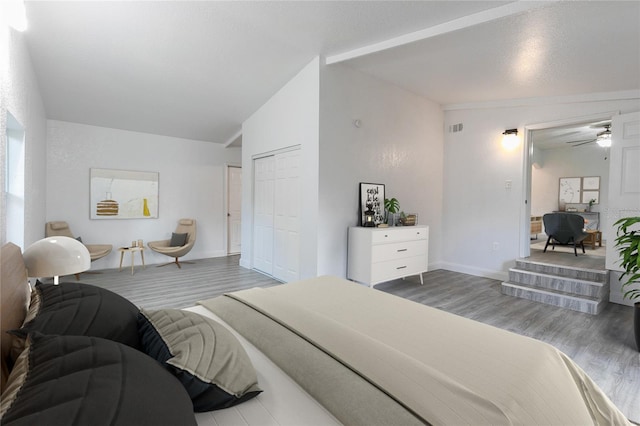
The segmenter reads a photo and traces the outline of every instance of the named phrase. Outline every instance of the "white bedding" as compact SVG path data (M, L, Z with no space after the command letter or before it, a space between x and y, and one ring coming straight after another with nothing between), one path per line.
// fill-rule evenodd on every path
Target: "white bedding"
M260 386L264 391L257 397L231 408L203 413L196 413L197 422L201 426L232 426L247 425L252 426L275 425L283 425L299 426L308 425L329 426L341 423L286 374L253 345L237 333L222 320L202 305L184 309L214 319L229 328L242 344L256 369Z
M434 424L450 425L507 424L572 424L629 425L628 421L589 377L565 355L550 345L383 293L334 277L320 277L275 287L246 290L227 295L293 331L357 372L424 421ZM219 313L216 300L200 302ZM250 328L242 331L244 335L257 325L247 322ZM236 320L228 319L237 328Z

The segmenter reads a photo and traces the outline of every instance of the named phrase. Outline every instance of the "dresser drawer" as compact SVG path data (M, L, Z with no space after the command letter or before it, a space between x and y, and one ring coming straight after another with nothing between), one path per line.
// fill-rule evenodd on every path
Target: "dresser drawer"
M374 263L372 266L372 275L371 280L373 284L399 278L406 276L418 274L427 270L427 260L426 256L418 256L414 257L399 259L383 262Z
M372 243L374 244L391 242L395 242L415 240L423 240L428 238L428 230L424 227L407 227L402 229L393 228L386 230L378 230L373 233L372 238Z
M386 244L380 244L372 246L372 256L371 260L373 263L378 262L410 257L426 255L428 243L427 240L419 240L415 241L407 241L398 243Z

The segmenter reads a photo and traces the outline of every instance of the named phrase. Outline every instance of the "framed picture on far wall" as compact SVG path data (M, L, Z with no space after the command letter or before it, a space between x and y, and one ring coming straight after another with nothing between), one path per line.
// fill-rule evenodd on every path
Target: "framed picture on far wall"
M158 219L158 194L159 172L150 172L90 168L90 219Z
M384 222L384 210L385 188L385 184L367 183L362 183L361 181L360 186L359 201L360 227L365 223L365 212L370 208L374 213L374 221L376 225Z

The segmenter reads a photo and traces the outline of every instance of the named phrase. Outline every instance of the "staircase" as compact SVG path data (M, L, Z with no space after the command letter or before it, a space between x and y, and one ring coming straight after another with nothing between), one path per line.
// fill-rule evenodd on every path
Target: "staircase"
M513 296L590 314L598 314L607 305L609 298L609 289L608 272L604 270L593 270L529 261L525 259L517 259L515 267L509 270L509 282L502 282L502 293Z

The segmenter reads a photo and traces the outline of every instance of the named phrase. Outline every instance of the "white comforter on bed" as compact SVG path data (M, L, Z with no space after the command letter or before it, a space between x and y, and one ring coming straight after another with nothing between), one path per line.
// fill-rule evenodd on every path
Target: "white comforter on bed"
M231 408L196 414L197 423L201 426L236 426L245 425L252 426L283 425L300 426L307 425L328 426L341 424L331 414L318 403L313 398L255 347L232 329L222 320L202 305L185 309L216 320L229 328L239 340L247 352L257 372L259 385L264 390L257 397Z
M241 291L229 295L293 330L361 374L429 423L438 425L479 424L583 425L590 424L624 425L630 423L579 366L557 349L545 343L357 285L335 277L321 277L279 286Z

